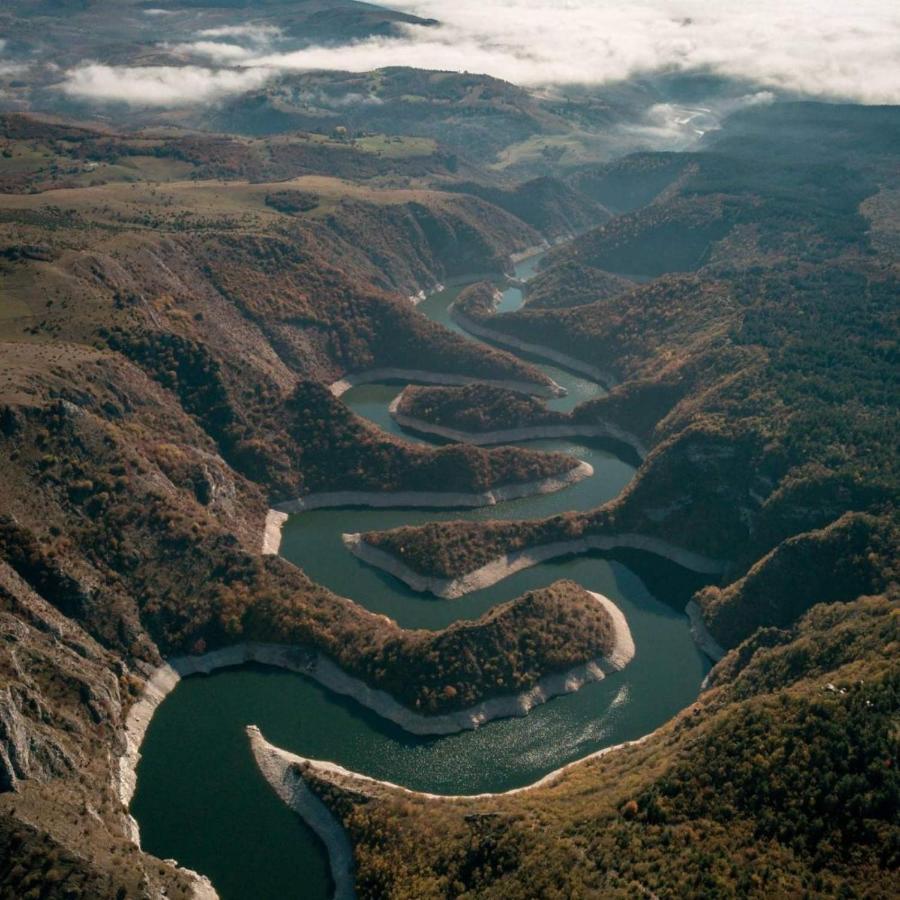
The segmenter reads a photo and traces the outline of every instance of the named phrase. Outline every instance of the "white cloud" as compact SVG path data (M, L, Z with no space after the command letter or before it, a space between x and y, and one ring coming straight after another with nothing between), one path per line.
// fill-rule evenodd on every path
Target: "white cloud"
M258 55L258 53L236 44L212 41L195 41L197 42L174 44L175 45L163 44L162 47L175 52L205 57L217 63L222 64L241 62Z
M393 0L391 6L441 21L439 27L406 26L401 37L377 37L343 46L313 47L275 54L268 44L282 33L270 25L244 24L206 29L195 36L208 39L178 46L223 65L241 65L241 71L184 68L185 85L180 85L176 70L117 69L83 65L69 74L65 89L76 95L106 98L125 93L133 104L143 102L128 80L150 85L149 98L185 94L204 100L256 86L276 72L318 69L360 71L395 65L485 73L527 86L610 83L657 72L706 71L752 82L769 89L869 103L900 103L900 8L885 0L774 0L576 0L492 0L487 11L485 0ZM143 103L164 104L163 99L144 99Z
M143 14L152 17L172 15L174 11L158 8L149 8L143 10Z
M723 118L729 114L743 108L771 103L776 99L771 92L762 91L726 100L718 99L710 106L687 106L669 103L659 103L650 105L637 120L619 123L611 133L618 145L631 148L688 149L707 133L719 130Z
M262 85L273 74L265 68L215 70L196 66L163 66L117 67L93 63L87 63L69 71L62 88L70 97L105 102L122 102L136 106L187 106L195 103L215 101L227 95L246 91Z
M438 28L407 27L404 39L376 38L345 47L317 47L265 58L267 64L293 69L325 68L358 71L390 65L483 72L524 85L609 82L663 70L709 70L723 75L752 80L762 85L817 96L840 97L873 103L900 102L900 11L887 0L857 0L852 4L835 0L628 0L494 0L487 16L484 0L396 0L391 5L444 23Z
M282 34L281 29L276 26L252 24L242 24L203 29L195 33L197 37L206 39L174 44L164 43L159 46L165 49L178 53L204 57L218 65L241 64L250 59L257 58L269 48L272 42ZM212 38L228 38L231 40L209 40Z
M257 43L267 43L279 37L282 33L281 29L275 26L252 24L240 24L242 25L223 26L205 29L198 32L198 36L212 38L224 37L239 38L244 38Z

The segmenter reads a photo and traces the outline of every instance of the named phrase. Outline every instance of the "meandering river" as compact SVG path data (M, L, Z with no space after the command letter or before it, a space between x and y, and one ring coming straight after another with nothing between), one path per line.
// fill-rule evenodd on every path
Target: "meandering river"
M626 614L636 645L636 657L625 670L534 709L527 717L493 722L476 731L435 738L412 736L350 700L333 694L302 675L252 665L183 680L157 710L146 734L131 811L140 825L143 849L208 875L224 900L326 899L331 889L327 860L318 839L272 792L257 770L243 729L255 723L273 744L306 757L333 760L352 770L437 794L501 791L527 784L561 766L601 748L649 733L695 699L708 664L691 639L678 586L684 574L649 557L630 555L627 562L593 556L550 562L522 571L490 588L451 602L413 593L394 578L359 561L344 549L340 534L441 520L538 517L566 510L593 508L618 494L635 472L624 450L576 439L529 441L527 447L568 452L593 464L595 475L557 493L522 499L481 510L452 511L343 509L310 511L292 517L285 526L281 554L331 589L406 626L437 629L457 620L477 617L496 604L565 577L612 598ZM403 385L361 385L342 397L355 411L392 432L406 434L392 421L387 408ZM564 411L603 391L598 384L543 363L539 367L569 391L550 405ZM459 332L447 313L459 287L431 295L419 308L431 318ZM505 291L501 309L515 309L522 301L518 287ZM538 260L531 258L515 267L520 279L530 277Z

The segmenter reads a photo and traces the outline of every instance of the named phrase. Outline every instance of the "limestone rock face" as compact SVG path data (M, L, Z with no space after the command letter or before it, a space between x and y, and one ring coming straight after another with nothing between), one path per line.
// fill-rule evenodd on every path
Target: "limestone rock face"
M21 578L7 562L0 560L0 857L20 860L35 868L52 857L73 884L81 884L82 896L113 899L124 887L127 896L216 896L211 887L192 874L165 861L148 867L132 846L127 814L118 799L113 764L123 749L123 720L130 686L140 683L122 657L98 644L77 621L68 618ZM22 888L14 871L6 885L15 892Z
M37 695L27 688L8 687L0 692L0 791L16 790L21 779L35 778L42 779L69 774L75 767L75 761L65 749L53 740L49 734L43 733L40 724L31 716L48 717L49 713Z
M5 608L0 614L0 749L0 791L16 791L25 780L43 781L72 774L83 760L82 744L90 741L90 732L115 731L121 718L121 698L112 658L78 627L44 601L6 563L0 564L0 598Z

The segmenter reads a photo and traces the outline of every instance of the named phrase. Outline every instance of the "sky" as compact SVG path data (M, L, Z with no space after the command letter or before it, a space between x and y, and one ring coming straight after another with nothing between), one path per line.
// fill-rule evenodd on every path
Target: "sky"
M634 76L670 71L709 71L755 83L761 88L820 98L868 103L900 103L900 3L876 0L654 0L397 0L391 7L441 21L439 28L408 26L398 38L379 37L339 47L294 48L275 28L249 20L227 27L185 34L183 40L164 47L184 60L184 66L114 67L86 61L66 73L62 88L72 96L103 101L117 100L145 106L207 102L257 87L280 73L313 69L367 70L392 65L486 73L525 86L614 83Z

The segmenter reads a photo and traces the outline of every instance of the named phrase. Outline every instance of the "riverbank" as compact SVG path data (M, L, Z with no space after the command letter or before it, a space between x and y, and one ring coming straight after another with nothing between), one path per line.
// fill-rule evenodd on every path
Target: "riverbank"
M577 465L565 472L539 480L501 486L479 493L414 491L394 492L341 491L316 493L279 504L269 510L265 521L262 548L263 555L277 555L280 548L282 529L290 514L318 509L348 507L460 509L490 507L510 500L556 492L594 475L594 469L588 462L578 461Z
M496 344L511 348L540 357L593 380L608 388L614 386L617 380L612 373L543 345L527 342L515 337L496 331L481 324L458 310L455 305L451 307L450 314L452 320L468 333Z
M264 524L262 546L261 551L262 555L278 555L280 548L282 537L282 530L289 517L288 513L279 511L275 509L270 508L267 513Z
M689 619L691 635L698 647L712 659L717 662L724 656L726 652L709 631L703 619L701 607L692 599L687 605L685 611Z
M575 691L591 682L601 680L609 673L621 670L634 657L635 647L627 620L619 608L606 597L589 592L604 608L612 619L614 642L607 654L563 672L545 675L530 688L519 693L486 699L470 708L433 716L425 716L411 711L387 692L373 688L361 680L349 675L330 659L315 649L292 645L246 642L200 655L172 658L150 673L140 696L130 709L125 722L125 750L119 759L117 791L123 806L128 807L135 790L140 749L155 710L175 688L182 678L255 662L304 674L335 693L350 697L413 735L444 735L475 729L494 719L525 716L533 708L557 696ZM139 830L135 820L130 817L129 826L131 839L140 846Z
M412 305L417 306L431 295L438 293L444 290L446 286L442 283L439 282L431 288L427 289L421 289L416 293L408 296L408 298Z
M163 665L152 672L145 682L141 695L129 710L125 723L124 736L125 749L118 761L118 780L116 786L119 799L124 809L128 809L137 785L137 765L140 759L140 747L156 709L174 689L181 677L174 667ZM179 869L191 879L194 900L219 900L219 895L207 877L191 869L179 865ZM130 813L126 813L125 820L127 836L140 849L140 831L137 821Z
M652 553L699 574L721 574L727 566L726 562L712 559L676 546L658 538L634 534L596 535L529 548L504 555L469 573L453 578L424 575L416 572L395 556L367 543L361 534L351 533L342 536L348 550L362 560L393 575L417 592L427 592L446 599L456 599L470 593L487 588L521 570L558 557L583 554L593 550L633 549Z
M440 795L412 790L406 787L351 771L335 763L303 757L270 744L255 725L245 727L252 752L260 772L281 800L299 815L320 838L326 847L337 900L355 897L353 850L348 835L342 824L309 787L302 772L309 771L322 780L329 781L337 777L351 782L354 789L370 797L374 788L394 791L431 802L462 802L487 799L527 792L556 783L570 769L614 752L645 743L652 735L604 748L552 771L532 784L498 793L482 793L471 795Z
M548 383L530 382L511 379L493 379L453 374L432 372L427 370L392 368L378 368L358 373L349 374L329 385L329 390L333 396L340 397L354 386L364 384L394 381L456 386L482 382L509 389L518 392L546 398L565 396L567 390L548 377Z
M302 818L324 844L327 851L334 889L333 900L351 900L355 895L353 849L346 831L331 812L313 792L296 771L296 764L303 760L266 742L256 725L249 725L246 729L255 761L260 772L281 800Z
M376 508L415 507L438 508L481 508L524 497L555 492L593 475L593 466L583 461L578 461L576 466L564 472L540 480L504 485L479 493L427 491L374 492L358 491L344 491L315 493L276 505L273 509L279 514L292 514L315 509L360 506Z
M425 420L407 415L399 411L405 389L389 404L389 413L396 422L403 427L424 434L432 435L457 442L483 446L533 440L577 437L584 438L601 438L619 441L633 448L641 460L646 458L647 450L638 437L611 423L585 424L580 423L523 427L511 429L481 432L468 432L430 423Z
M350 779L364 792L365 786L370 785L398 791L408 795L433 801L450 802L481 800L514 795L528 792L551 785L573 768L623 749L640 746L649 740L655 732L645 735L640 738L603 748L558 768L530 784L500 792L484 792L467 795L436 794L414 790L392 782L371 777L345 768L336 763L299 756L267 742L256 725L248 725L246 731L256 754L257 749L267 756L278 757L286 767L298 765L309 768L321 776L336 775ZM280 766L268 769L278 778L283 777ZM263 771L264 776L269 780L267 772Z
M547 252L553 245L545 239L542 243L525 248L521 251L510 253L509 258L513 264L519 264ZM571 239L571 235L561 240L557 239L554 243L558 244Z

